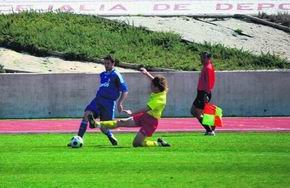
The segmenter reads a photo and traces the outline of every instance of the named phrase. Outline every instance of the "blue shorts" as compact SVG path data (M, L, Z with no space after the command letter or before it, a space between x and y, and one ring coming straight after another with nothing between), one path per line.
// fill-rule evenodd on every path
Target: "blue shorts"
M95 118L100 117L100 120L103 121L107 120L111 120L115 118L114 112L115 112L116 101L100 97L96 97L89 103L85 109L85 111L91 111L95 114L94 115Z

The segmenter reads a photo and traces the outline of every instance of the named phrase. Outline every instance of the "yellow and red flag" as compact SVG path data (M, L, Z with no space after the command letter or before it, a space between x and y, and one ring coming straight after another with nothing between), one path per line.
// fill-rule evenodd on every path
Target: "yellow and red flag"
M202 124L204 125L211 126L217 126L221 127L223 126L222 119L222 109L215 105L210 103L206 103L204 108Z

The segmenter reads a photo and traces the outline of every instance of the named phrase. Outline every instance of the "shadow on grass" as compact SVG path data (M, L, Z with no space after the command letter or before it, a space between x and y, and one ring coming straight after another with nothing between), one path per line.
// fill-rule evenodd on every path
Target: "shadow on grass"
M129 148L133 148L129 146L118 146L102 145L86 145L80 148L74 148L64 145L44 145L42 146L35 146L32 148L45 149L45 148L50 149L54 148L57 149L62 148L75 149L90 148L107 148L118 149Z
M92 145L87 147L101 148L109 148L118 149L129 148L133 148L129 146L117 146L103 145Z
M189 133L185 133L173 134L172 133L168 134L159 134L158 137L165 137L163 138L169 137L167 138L172 137L198 137L203 136L203 132L197 133L192 134L190 131Z

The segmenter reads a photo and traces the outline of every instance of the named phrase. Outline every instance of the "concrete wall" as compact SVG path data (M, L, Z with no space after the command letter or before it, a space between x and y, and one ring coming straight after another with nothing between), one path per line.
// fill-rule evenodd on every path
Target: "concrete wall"
M83 110L94 96L99 82L99 75L95 74L0 74L0 118L40 118L63 117L78 117L82 116ZM261 71L257 72L253 71L251 72L217 72L216 86L213 92L212 102L222 107L225 116L290 116L290 71ZM190 116L189 109L196 95L196 89L199 72L180 72L176 73L162 73L167 77L169 84L168 102L163 116ZM129 85L129 96L125 103L125 108L135 109L144 106L150 93L148 79L139 73L125 73L123 74Z

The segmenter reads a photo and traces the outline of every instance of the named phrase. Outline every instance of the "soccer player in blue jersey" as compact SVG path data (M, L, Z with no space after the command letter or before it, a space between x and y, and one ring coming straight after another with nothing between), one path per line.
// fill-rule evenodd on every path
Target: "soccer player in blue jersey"
M109 55L104 58L105 71L100 74L100 85L98 91L97 89L96 97L89 103L85 109L84 115L82 120L80 126L78 133L78 136L83 137L87 129L88 121L88 114L92 114L94 118L100 118L100 121L110 120L114 120L114 114L116 105L117 103L117 108L119 112L123 112L123 102L128 94L128 88L126 83L121 74L114 68L115 64L115 59ZM117 140L112 133L110 129L103 127L102 126L101 131L107 136L110 141L112 145L119 145ZM70 146L70 144L67 145Z

